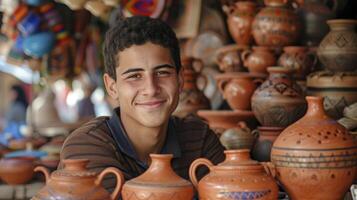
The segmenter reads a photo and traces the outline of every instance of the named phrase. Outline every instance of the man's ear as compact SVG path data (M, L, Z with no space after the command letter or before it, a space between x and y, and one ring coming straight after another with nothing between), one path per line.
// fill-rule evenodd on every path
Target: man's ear
M183 67L181 67L179 73L178 74L179 88L179 92L181 93L183 89L184 81L183 71L184 71Z
M118 100L118 93L117 89L116 82L109 74L105 73L104 73L103 77L104 83L106 90L110 97L116 100Z

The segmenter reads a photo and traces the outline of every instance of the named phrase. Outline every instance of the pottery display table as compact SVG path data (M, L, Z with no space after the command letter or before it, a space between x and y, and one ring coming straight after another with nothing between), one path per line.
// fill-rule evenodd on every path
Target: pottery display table
M28 200L38 192L44 185L44 183L39 181L34 181L27 184L14 186L9 185L2 183L0 185L0 200Z

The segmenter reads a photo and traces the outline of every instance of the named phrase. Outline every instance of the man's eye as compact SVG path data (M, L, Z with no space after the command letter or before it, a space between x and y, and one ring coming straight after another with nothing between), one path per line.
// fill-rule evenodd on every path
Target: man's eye
M157 75L160 76L167 76L171 74L171 72L167 71L157 71Z
M127 79L140 79L141 77L141 75L139 74L134 74L129 76L128 75Z

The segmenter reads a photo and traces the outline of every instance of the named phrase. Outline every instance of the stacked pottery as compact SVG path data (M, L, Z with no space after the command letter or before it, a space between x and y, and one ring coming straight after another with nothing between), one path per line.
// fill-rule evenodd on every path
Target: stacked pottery
M270 66L275 66L276 64L276 58L271 48L270 47L262 46L254 46L253 45L252 50L246 50L241 54L244 65L244 66L248 68L249 72L256 73L262 73L267 74L267 68Z
M254 143L255 139L256 138L252 135L251 131L244 122L239 122L237 127L225 130L221 136L220 137L220 141L223 146L228 150L233 149L251 149Z
M288 127L281 133L274 143L271 154L272 165L268 165L273 173L285 189L291 199L342 199L352 184L357 174L357 140L341 125L327 115L324 110L322 97L316 97L308 96L306 98L308 102L308 109L304 117Z
M248 48L248 46L242 45L231 44L220 48L216 51L216 62L218 65L220 70L224 72L237 72L244 71L242 61L240 57L241 57L241 53Z

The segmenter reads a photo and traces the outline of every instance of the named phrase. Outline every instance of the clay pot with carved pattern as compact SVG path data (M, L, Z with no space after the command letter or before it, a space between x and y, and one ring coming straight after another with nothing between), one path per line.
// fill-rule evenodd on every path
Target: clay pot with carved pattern
M273 175L275 174L277 179L282 185L292 200L305 199L342 199L352 184L357 174L357 139L350 134L348 130L327 115L324 110L322 97L307 96L306 98L308 103L308 109L305 115L299 120L285 129L274 142L271 153L272 164L268 165Z
M264 126L277 127L286 127L302 117L306 110L306 102L304 96L300 87L296 82L292 80L291 74L292 70L282 67L269 67L268 69L269 75L268 79L259 86L255 91L252 97L252 109L259 122Z
M251 51L250 49L243 51L241 55L243 60L244 66L248 68L249 72L256 73L262 73L267 74L267 68L270 66L275 66L276 64L276 58L273 51L270 47L258 46L253 46Z
M177 175L173 170L171 166L172 154L150 154L151 162L150 166L147 171L135 178L128 181L124 184L122 192L122 196L123 200L131 200L154 199L167 200L171 199L178 200L192 200L194 195L193 187L191 183Z
M207 158L200 158L196 160L191 164L189 172L190 178L192 182L198 191L199 199L211 199L220 200L243 199L247 199L251 200L255 199L266 200L278 199L278 186L272 177L267 174L263 166L250 158L249 150L245 149L240 150L225 150L226 160L215 166ZM210 172L198 182L196 175L196 169L202 165L208 167Z

